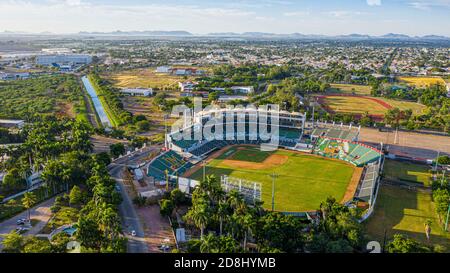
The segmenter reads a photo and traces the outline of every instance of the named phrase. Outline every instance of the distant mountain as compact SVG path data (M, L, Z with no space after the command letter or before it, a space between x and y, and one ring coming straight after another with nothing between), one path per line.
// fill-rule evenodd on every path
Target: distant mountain
M193 35L189 32L185 31L123 31L117 30L119 31L107 32L80 32L77 34L82 35L112 35L117 36L115 35L122 36L191 36Z
M410 36L402 34L389 33L381 36L378 37L382 38L397 39L407 39L411 38Z
M425 39L436 40L446 40L450 39L449 37L436 35L424 35L426 36L418 37L419 38Z

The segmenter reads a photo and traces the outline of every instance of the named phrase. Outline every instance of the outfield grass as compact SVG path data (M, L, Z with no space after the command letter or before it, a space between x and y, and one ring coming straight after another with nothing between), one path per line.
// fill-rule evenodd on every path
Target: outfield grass
M225 175L262 183L262 198L265 208L271 209L271 201L272 179L269 175L275 173L279 175L275 183L275 210L280 211L310 211L318 209L321 202L323 202L327 197L332 196L341 202L351 179L355 168L347 163L306 154L301 154L284 150L280 150L269 153L260 151L259 148L251 147L246 147L242 151L235 148L210 161L206 168L206 175L213 174L217 176ZM254 169L230 167L227 163L225 159L240 160L247 163L252 162L259 164L270 165L263 162L267 159L267 155L277 155L282 157L289 156L284 163L276 166L272 165L266 168ZM201 168L189 177L199 180L203 177Z
M429 179L431 176L429 172L430 168L425 165L417 164L406 162L402 162L390 160L385 160L384 171L385 177L389 179L400 180L419 183L425 186L430 186L430 182Z
M441 84L445 84L445 82L442 78L438 77L399 77L398 80L401 81L408 83L408 84L419 88L423 88L427 87L431 85Z
M432 221L432 230L430 238L430 243L443 245L448 248L450 245L450 234L443 231L442 227L435 212L435 206L432 200L431 194L427 192L418 192L394 186L382 185L380 190L375 208L374 213L366 222L366 229L371 239L377 240L382 243L384 238L385 230L388 241L395 233L401 233L424 243L428 243L425 234L425 224L428 219Z
M371 93L371 87L367 85L346 84L331 84L331 88L326 91L328 92L345 94L366 95L370 95Z

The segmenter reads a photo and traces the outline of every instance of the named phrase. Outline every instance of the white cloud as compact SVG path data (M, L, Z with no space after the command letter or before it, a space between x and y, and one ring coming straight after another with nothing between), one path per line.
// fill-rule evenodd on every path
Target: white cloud
M289 17L297 17L306 16L310 14L310 12L308 11L294 11L290 12L287 12L283 13L284 16Z
M381 1L382 0L366 0L367 4L370 6L380 6L382 4Z
M325 14L333 17L340 18L350 17L354 16L365 15L368 13L359 11L341 10L336 10L334 11L328 11L323 13Z

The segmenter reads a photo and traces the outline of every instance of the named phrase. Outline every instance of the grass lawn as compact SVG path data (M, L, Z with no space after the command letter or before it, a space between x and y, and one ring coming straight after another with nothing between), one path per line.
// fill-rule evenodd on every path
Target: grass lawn
M270 209L271 204L272 179L269 175L275 173L279 175L275 183L275 210L280 211L309 211L318 209L321 202L330 196L335 197L338 201L342 200L353 174L355 168L347 163L306 154L301 154L283 150L279 150L271 153L261 152L258 148L252 147L246 147L240 150L234 147L220 156L212 160L206 167L206 175L215 174L218 178L222 175L226 175L252 181L259 182L262 184L262 198L265 208ZM227 159L245 161L245 164L257 162L261 168L255 169L232 167L227 164ZM279 158L285 158L285 162L278 164L267 164L267 160L271 160L272 154ZM200 169L189 177L198 180L202 178L202 169Z
M435 212L435 207L430 193L413 191L393 186L383 185L380 190L375 208L374 213L365 223L369 236L373 239L383 243L384 233L386 229L386 236L389 240L395 233L401 233L427 244L425 233L425 224L428 219L432 221L432 230L430 240L431 244L438 244L446 246L448 250L450 243L450 233L444 232Z
M70 207L62 207L58 212L57 211L43 229L41 233L47 234L51 233L52 230L62 226L65 225L71 224L78 221L79 213L78 209Z
M399 77L398 80L401 81L408 83L408 84L416 87L421 88L427 87L431 85L441 84L445 84L445 82L442 78L438 77Z
M327 90L327 92L334 93L348 94L363 95L367 95L367 96L371 94L371 87L367 85L346 84L331 84L331 88Z
M333 96L328 97L324 98L324 103L332 110L337 113L358 114L364 114L367 110L370 115L383 115L387 112L387 108L380 104L376 102L366 98L360 97Z
M429 172L430 168L426 165L416 164L407 162L403 162L391 160L386 160L384 167L384 173L386 178L402 180L406 181L419 183L425 186L430 186L430 182L429 179L431 176Z

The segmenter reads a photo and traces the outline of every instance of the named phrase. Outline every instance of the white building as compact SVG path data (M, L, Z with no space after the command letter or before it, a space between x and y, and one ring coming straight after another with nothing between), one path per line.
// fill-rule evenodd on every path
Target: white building
M172 68L169 66L160 66L156 68L156 73L171 73Z
M37 65L49 66L55 64L61 65L66 64L70 64L83 65L88 64L92 62L92 58L90 55L78 54L62 54L58 55L47 55L37 56L36 61Z
M179 88L180 86L181 92L192 92L196 85L198 85L198 83L187 81L189 82L179 82L178 84Z
M143 89L145 88L127 88L125 89L121 89L120 92L131 96L143 96L147 97L153 95L153 89L151 88Z
M11 128L18 128L20 129L24 127L25 123L25 121L23 120L12 120L0 119L0 127Z
M31 74L27 72L13 73L8 73L0 72L0 80L19 80L26 79L30 78Z

